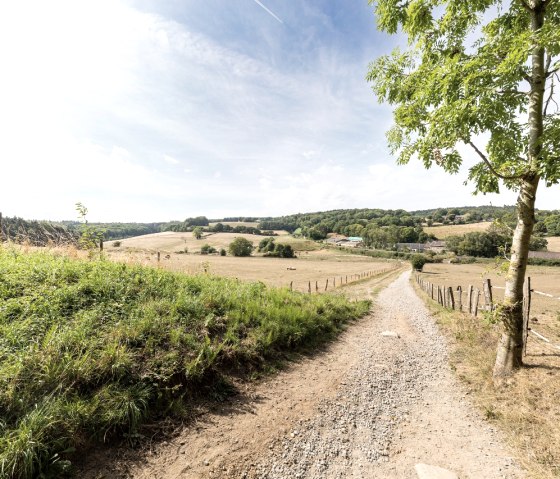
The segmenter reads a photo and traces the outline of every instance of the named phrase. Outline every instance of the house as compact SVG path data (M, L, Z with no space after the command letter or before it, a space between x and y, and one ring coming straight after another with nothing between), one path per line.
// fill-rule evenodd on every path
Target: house
M441 253L445 251L446 249L446 242L444 241L434 241L427 243L425 246L425 250L430 251L432 251L436 253Z
M426 245L422 243L396 243L396 248L399 252L400 251L424 252Z

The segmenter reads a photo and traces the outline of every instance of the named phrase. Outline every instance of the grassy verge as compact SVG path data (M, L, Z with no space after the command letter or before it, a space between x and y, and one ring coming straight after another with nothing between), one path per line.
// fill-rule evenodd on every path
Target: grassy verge
M0 478L32 478L47 470L55 478L67 467L66 455L91 443L118 434L133 435L143 421L164 415L181 413L189 397L196 395L202 385L228 369L258 367L288 351L311 347L332 337L346 321L362 316L370 308L367 302L351 302L338 295L309 295L266 287L263 283L243 283L235 280L202 275L190 277L157 269L100 261L82 261L49 253L28 253L0 247Z
M492 381L492 371L500 331L498 326L485 317L473 318L469 315L455 311L446 310L430 299L412 280L419 296L423 298L441 329L449 339L451 366L470 391L475 402L487 418L504 432L518 459L531 478L546 479L560 478L560 382L558 358L543 352L533 352L526 357L527 367L520 370L501 388L495 388ZM534 351L538 346L530 346Z

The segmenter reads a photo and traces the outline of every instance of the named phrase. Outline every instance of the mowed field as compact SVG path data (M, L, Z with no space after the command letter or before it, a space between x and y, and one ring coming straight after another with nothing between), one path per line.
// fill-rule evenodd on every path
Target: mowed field
M113 247L112 242L105 248L110 258L119 261L131 262L157 266L157 250L161 253L159 266L174 271L195 274L203 272L223 276L233 277L246 281L261 281L272 286L289 286L292 281L294 290L307 291L310 281L314 292L316 282L320 291L324 291L327 279L329 280L328 290L332 290L336 282L336 288L359 279L358 275L389 270L400 266L397 262L350 254L344 251L328 250L319 250L319 245L310 241L291 237L287 235L275 238L277 242L290 243L298 253L298 258L290 259L264 257L260 255L240 257L192 254L199 251L201 246L206 243L218 248L226 248L235 237L245 237L255 245L264 237L260 236L228 233L218 233L199 240L194 239L190 233L159 233L122 240L120 247ZM189 254L179 254L187 246Z
M155 252L159 251L163 254L177 253L178 251L184 252L186 247L189 253L199 253L202 246L206 244L212 246L218 250L222 248L227 250L229 245L235 238L240 237L244 238L250 241L254 246L258 246L259 242L266 236L236 233L204 233L203 237L198 240L189 232L183 233L167 232L163 232L128 238L120 241L120 247L113 247L114 241L107 242L106 246L109 251L118 250L137 250ZM281 232L275 238L278 243L290 244L296 251L309 251L318 249L321 247L315 242L300 238L294 238L285 232Z
M546 238L548 242L547 249L548 251L555 252L560 252L560 236L555 236L557 237L548 237Z
M466 233L478 231L486 231L492 223L490 222L482 222L478 223L453 225L446 225L427 227L423 227L424 231L429 234L432 234L441 240L449 236L456 235L462 235Z
M543 296L535 293L532 295L531 318L537 319L532 321L535 330L560 344L560 298L560 267L528 266L528 274L531 278L531 285L533 290L552 294L554 298ZM426 264L422 275L426 281L442 286L451 286L455 291L459 285L463 290L463 303L466 303L466 291L469 284L482 291L482 283L484 278L489 278L494 288L493 295L496 300L503 300L504 290L495 287L503 287L505 283L504 274L498 275L493 264L447 264Z

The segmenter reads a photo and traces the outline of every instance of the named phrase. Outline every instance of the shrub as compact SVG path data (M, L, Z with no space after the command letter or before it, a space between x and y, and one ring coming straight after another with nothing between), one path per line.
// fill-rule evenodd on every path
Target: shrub
M201 248L201 249L200 253L204 255L215 253L217 252L216 248L208 244L204 244Z
M223 248L221 248L220 251L220 256L226 256L226 250Z
M229 246L229 251L232 256L243 257L250 256L252 252L253 248L252 243L248 240L244 238L235 238Z
M422 271L424 265L426 264L427 260L425 256L420 254L414 254L410 259L410 261L414 270L418 271Z
M115 241L112 243L113 247L120 247L121 245L121 241Z

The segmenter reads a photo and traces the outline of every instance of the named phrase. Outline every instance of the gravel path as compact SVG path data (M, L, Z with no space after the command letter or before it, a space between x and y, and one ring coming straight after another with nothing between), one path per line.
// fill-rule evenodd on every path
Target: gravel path
M162 444L140 457L121 462L117 468L95 468L96 475L84 474L84 479L92 477L177 478L315 479L364 478L416 479L415 465L420 462L454 471L460 479L524 478L506 450L500 437L470 404L465 394L453 376L447 363L446 344L427 310L410 285L409 272L401 275L379 294L372 309L373 313L348 329L328 350L299 362L256 386L251 386L234 401L212 414L208 414L169 443Z
M335 397L321 402L315 415L302 421L270 454L259 462L253 472L247 470L241 475L268 478L312 478L415 477L414 464L422 461L451 469L463 478L512 478L521 476L512 465L512 460L499 446L493 430L480 420L465 400L459 387L454 384L447 362L445 342L426 309L409 284L409 274L405 273L381 293L377 302L376 316L379 320L360 349L358 364L349 371Z

